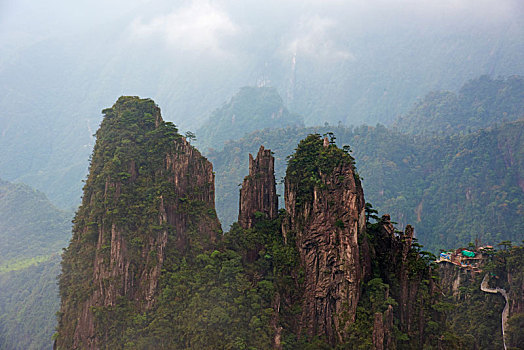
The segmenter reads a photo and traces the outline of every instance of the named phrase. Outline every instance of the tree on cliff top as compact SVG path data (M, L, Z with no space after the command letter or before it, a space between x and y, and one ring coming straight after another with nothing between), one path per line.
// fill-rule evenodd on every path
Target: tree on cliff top
M355 167L355 160L349 153L349 148L340 149L335 144L331 142L326 146L324 146L324 141L320 134L314 134L309 135L298 144L294 154L288 157L288 165L285 177L297 185L297 205L311 200L312 193L315 186L323 186L319 174L329 174L338 166L343 163L347 163L352 166L354 174L357 175ZM330 138L334 139L333 134Z

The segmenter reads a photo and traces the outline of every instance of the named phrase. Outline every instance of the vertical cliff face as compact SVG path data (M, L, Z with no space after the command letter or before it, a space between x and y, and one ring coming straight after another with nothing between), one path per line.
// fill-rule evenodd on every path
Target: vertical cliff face
M265 214L265 218L271 220L275 219L278 214L278 198L276 192L276 185L274 173L274 158L270 151L261 146L255 159L249 153L249 175L245 177L240 191L238 224L244 229L253 228L255 221L257 212Z
M440 286L447 299L453 306L447 313L448 320L460 335L468 340L477 348L517 348L524 340L522 333L524 322L523 306L524 302L524 247L519 246L497 250L489 249L476 250L475 253L482 253L475 269L445 261L439 263Z
M379 266L381 280L391 286L385 298L390 296L397 301L398 306L395 310L399 320L399 330L405 333L419 344L424 344L425 320L438 315L430 315L425 313L435 298L435 287L432 277L432 271L422 259L417 250L413 248L414 231L412 226L407 225L404 232L396 232L389 215L383 215L379 222L375 224L376 228L372 233L372 250L371 259Z
M372 338L373 342L374 350L392 350L396 349L396 345L393 333L393 308L390 304L384 314L377 312L374 315L373 329Z
M60 284L61 305L55 349L136 348L185 348L206 349L248 347L260 348L351 347L369 347L372 343L376 349L417 348L440 341L439 328L429 335L423 331L432 318L433 283L428 261L413 243L413 230L409 225L403 233L397 233L387 215L373 225L365 218L371 216L353 160L346 148L340 149L327 139L313 134L303 140L289 160L285 183L286 213L278 213L274 174L274 160L270 151L261 147L256 158L250 157L250 171L240 191L239 225L233 225L228 235L222 237L214 208L214 178L211 164L178 133L173 124L163 122L154 101L122 96L112 108L103 111L105 116L98 132L82 203L74 220L73 237L63 256ZM403 339L397 339L400 330Z
M295 154L290 159L285 181L285 202L288 219L283 226L283 234L287 241L296 240L304 273L302 312L299 325L299 332L307 336L319 336L327 338L329 343L334 344L343 340L346 334L346 328L354 319L359 298L362 269L359 252L359 239L364 239L365 226L364 197L360 182L354 171L353 160L348 154L335 146L325 142L317 135L310 135L300 143Z
M74 220L73 235L69 247L64 251L60 281L61 305L57 339L54 347L61 349L96 349L109 337L124 331L118 328L132 312L144 312L153 306L159 291L159 283L166 257L166 250L174 248L182 254L190 247L204 248L211 246L216 239L220 226L214 210L214 177L211 164L178 133L174 125L163 121L158 107L150 100L143 100L136 97L121 97L112 108L104 110L104 119L99 130L84 191L83 200Z

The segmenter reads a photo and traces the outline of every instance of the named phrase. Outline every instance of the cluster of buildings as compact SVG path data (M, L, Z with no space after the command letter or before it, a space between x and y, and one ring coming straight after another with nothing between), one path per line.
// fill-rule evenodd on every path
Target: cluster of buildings
M473 249L459 248L453 251L441 252L436 262L438 263L445 262L451 263L460 267L465 268L471 270L475 272L481 272L480 268L483 262L487 257L486 253L493 250L493 246L486 246L484 247L480 247Z

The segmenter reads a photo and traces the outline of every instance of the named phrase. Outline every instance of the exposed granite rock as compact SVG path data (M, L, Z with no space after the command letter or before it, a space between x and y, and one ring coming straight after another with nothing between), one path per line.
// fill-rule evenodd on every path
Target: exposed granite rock
M414 230L411 225L407 225L404 232L396 232L389 215L383 215L380 221L380 228L378 236L374 240L374 250L371 259L375 260L379 257L383 264L380 268L386 271L383 278L385 283L392 284L387 275L392 273L398 281L398 285L390 290L391 296L398 301L398 307L395 311L399 320L399 329L411 337L418 335L420 344L423 344L424 325L425 321L424 308L424 302L429 303L430 299L424 301L418 296L421 292L421 280L426 279L428 284L427 288L430 295L436 295L436 287L432 278L428 277L432 275L430 267L424 271L419 271L415 276L410 270L410 264L421 258L417 252L412 249L414 234Z
M249 153L249 175L245 177L240 192L238 224L245 229L252 228L255 222L255 214L258 212L265 214L267 219L275 219L278 214L278 201L274 171L274 158L269 149L265 149L261 146L255 159Z
M460 297L459 287L473 283L478 276L470 270L461 268L449 262L440 262L438 271L440 279L440 286L443 292L447 295L452 296L456 299Z
M359 251L359 240L364 235L365 225L364 196L360 182L354 173L352 163L342 162L329 173L318 172L319 185L314 187L310 201L297 203L297 196L300 185L293 182L286 175L285 188L285 203L289 220L283 224L283 233L286 238L294 235L304 271L303 300L298 332L308 336L318 336L325 337L329 343L334 344L345 339L345 327L354 320L356 309L360 294L361 270Z
M375 313L374 318L373 334L372 335L373 342L373 346L375 350L392 350L396 349L395 340L393 336L393 308L390 304L387 310L383 314L379 312Z
M213 168L211 163L195 148L183 138L176 143L174 151L166 155L166 170L168 170L168 179L173 185L176 200L173 201L165 206L167 222L175 227L177 245L179 249L183 249L187 245L192 243L190 238L186 233L190 225L195 224L199 233L200 238L204 237L207 238L207 247L211 246L217 239L217 232L221 231L219 222L215 212L215 193ZM205 217L205 220L197 220L194 214L188 213L185 207L191 202L198 203L204 207L212 215ZM185 199L181 204L180 198Z
M382 313L378 312L374 315L373 333L372 336L374 349L379 350L384 350L384 332L383 317Z
M211 163L206 159L180 135L173 136L173 130L162 121L159 110L152 101L135 98L121 98L107 114L99 132L81 207L77 212L72 240L63 257L63 273L61 279L61 312L58 329L59 335L54 347L60 349L99 349L105 332L96 322L96 310L105 310L110 313L112 309L123 300L130 303L137 312L144 312L153 306L159 291L159 282L168 247L175 247L182 255L186 248L194 243L190 231L198 231L198 245L204 248L210 246L216 241L220 226L215 212L214 199L214 176ZM165 150L164 154L158 154L158 160L151 160L155 155L147 155L150 151L140 144L126 141L129 149L124 150L109 143L102 135L114 132L111 128L121 122L118 118L126 118L126 111L131 111L142 125L139 131L133 129L133 138L150 138L152 147L165 142L155 150ZM123 129L115 131L123 133L127 132L128 123L121 123ZM201 208L199 213L191 212L196 207ZM123 170L112 170L117 165ZM77 294L81 290L88 295ZM109 166L106 159L112 160Z

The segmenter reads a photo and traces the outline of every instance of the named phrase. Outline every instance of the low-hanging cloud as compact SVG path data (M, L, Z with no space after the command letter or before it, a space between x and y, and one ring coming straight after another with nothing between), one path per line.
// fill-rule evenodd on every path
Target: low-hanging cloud
M208 2L194 1L188 6L176 9L172 12L168 14L158 16L147 22L140 18L133 21L131 25L131 31L133 39L148 39L153 36L163 38L168 45L177 50L184 51L204 52L217 55L222 55L226 54L223 44L224 40L239 34L239 27L232 21L227 13L220 8Z
M333 31L336 31L338 27L336 21L331 18L316 16L305 17L300 20L293 35L290 39L285 40L284 49L283 51L288 54L304 56L315 59L319 59L331 61L354 59L354 57L349 51L338 44L333 38Z

